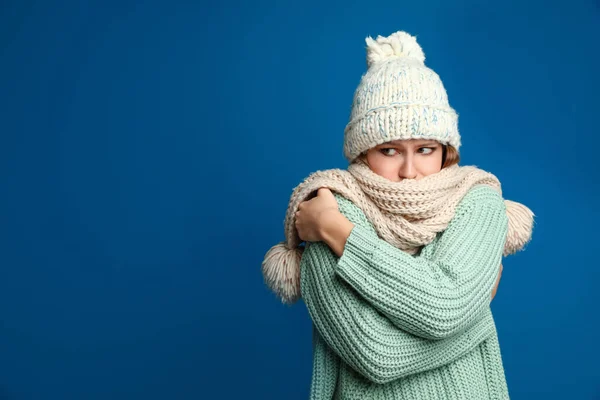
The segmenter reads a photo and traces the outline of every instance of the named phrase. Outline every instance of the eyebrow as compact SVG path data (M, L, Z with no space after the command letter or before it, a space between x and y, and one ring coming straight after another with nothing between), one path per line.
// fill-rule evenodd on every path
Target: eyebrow
M430 142L420 143L422 144L417 144L417 146L436 145L439 144L438 142L434 141L428 141ZM400 146L402 144L400 143L396 143L392 141L392 142L385 143L381 144L381 146L388 145Z

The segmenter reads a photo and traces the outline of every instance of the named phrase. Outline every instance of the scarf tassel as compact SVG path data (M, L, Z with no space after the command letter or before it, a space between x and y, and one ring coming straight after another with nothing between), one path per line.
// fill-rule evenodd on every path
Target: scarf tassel
M531 240L535 214L526 206L520 203L505 199L508 218L508 231L503 256L514 254L518 251L524 250L526 244Z
M266 254L262 264L262 271L265 283L281 300L285 304L292 304L298 301L301 296L300 283L300 264L303 251L302 247L289 248L285 242L280 242L269 250Z

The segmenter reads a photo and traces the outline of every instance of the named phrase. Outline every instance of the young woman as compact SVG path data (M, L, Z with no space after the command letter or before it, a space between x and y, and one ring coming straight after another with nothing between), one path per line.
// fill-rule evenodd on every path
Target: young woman
M424 65L424 55L415 38L402 31L387 37L367 38L367 70L357 89L344 139L344 152L350 163L347 171L337 169L313 173L293 191L285 221L286 241L268 250L263 263L264 280L286 303L293 303L301 294L313 323L313 371L310 399L509 399L496 329L490 306L499 277L502 256L521 250L531 237L534 215L526 206L503 199L496 176L472 166L458 167L460 139L456 114L449 104L440 77Z

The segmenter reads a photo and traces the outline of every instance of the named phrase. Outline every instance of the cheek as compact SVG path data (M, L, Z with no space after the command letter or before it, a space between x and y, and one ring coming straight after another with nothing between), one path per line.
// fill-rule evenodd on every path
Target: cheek
M441 171L442 158L442 154L441 152L437 152L438 154L431 155L431 156L426 158L424 161L423 166L423 170L427 175L435 173Z
M386 157L380 154L370 154L367 159L368 159L369 165L372 171L381 176L391 180L396 180L398 175L398 163L391 158Z

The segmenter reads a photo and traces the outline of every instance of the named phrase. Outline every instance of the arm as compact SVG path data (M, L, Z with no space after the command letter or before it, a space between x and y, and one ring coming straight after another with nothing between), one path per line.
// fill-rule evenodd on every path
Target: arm
M397 327L386 317L369 304L351 287L334 273L339 259L324 242L308 242L301 259L301 289L302 297L320 337L342 360L367 379L380 384L421 372L437 368L450 363L465 355L495 332L495 324L489 307L480 315L476 323L457 335L440 340L429 340L411 334Z
M340 359L324 341L313 323L312 333L313 332L312 342L313 352L313 367L310 391L310 400L332 399L336 386L339 367Z
M430 339L441 339L455 335L473 324L489 306L492 291L498 276L508 225L508 219L503 199L495 190L486 186L478 186L470 190L457 207L456 214L438 240L435 251L429 256L413 256L380 239L360 209L346 199L336 194L341 209L353 224L349 235L338 233L338 244L332 244L332 248L339 248L339 240L345 240L341 257L336 265L335 272L367 301L399 327L419 336ZM332 242L331 235L324 235L325 242ZM344 232L344 225L340 222L338 232Z

